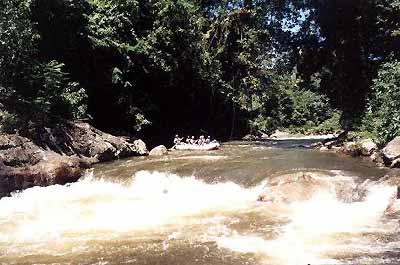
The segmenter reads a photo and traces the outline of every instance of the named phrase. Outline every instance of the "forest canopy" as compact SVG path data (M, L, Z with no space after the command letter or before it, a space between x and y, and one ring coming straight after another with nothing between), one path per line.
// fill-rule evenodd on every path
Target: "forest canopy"
M332 132L342 128L366 131L374 137L386 141L400 134L400 0L273 0L269 1L253 0L65 0L5 0L0 3L0 113L1 131L11 131L28 121L41 122L56 119L87 119L100 129L111 130L117 128L145 135L169 137L177 132L187 133L204 132L223 138L234 138L249 133L269 133L279 128L305 132Z

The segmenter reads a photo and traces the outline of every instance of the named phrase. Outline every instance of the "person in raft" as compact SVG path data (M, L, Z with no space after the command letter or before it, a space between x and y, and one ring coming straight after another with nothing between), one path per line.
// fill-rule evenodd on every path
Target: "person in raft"
M199 138L198 143L197 141L198 145L204 145L205 143L205 139L203 135L202 134Z
M175 145L178 145L182 143L183 138L180 138L179 135L175 135L174 141L173 141Z
M175 137L173 141L175 145L178 145L186 143L186 144L197 145L204 145L212 143L211 139L208 135L206 139L203 135L200 136L198 140L196 140L194 136L187 136L184 142L184 138L180 138L179 135L175 135Z

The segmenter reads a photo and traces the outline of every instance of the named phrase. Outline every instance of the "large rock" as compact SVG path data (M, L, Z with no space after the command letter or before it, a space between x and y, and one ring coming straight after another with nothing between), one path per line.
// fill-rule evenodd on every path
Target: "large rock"
M257 139L257 136L250 134L245 135L242 139L242 140L249 141L253 141Z
M272 138L278 139L283 138L289 138L294 136L291 133L279 131L280 130L277 130L269 137Z
M393 169L389 171L385 176L378 180L378 184L382 184L392 186L396 186L396 187L400 186L400 169Z
M131 156L149 154L143 142L139 140L133 142L133 143L123 137L117 137L101 131L86 123L80 122L76 123L70 122L66 122L66 123L50 127L36 127L30 128L25 133L36 144L44 149L48 149L62 154L83 156L96 159L100 162Z
M384 160L386 165L388 165L394 167L399 164L397 159L399 159L400 157L400 136L398 136L390 142L387 145L382 151Z
M384 162L382 153L380 151L376 151L372 153L370 157L371 160L380 166L384 166Z
M121 158L129 156L142 155L147 155L148 153L145 143L140 140L113 136L96 129L87 123L78 123L66 122L49 127L29 126L20 130L22 136L5 134L0 136L0 197L8 195L12 191L25 189L34 186L45 186L55 184L63 184L76 181L84 174L85 169L94 163Z
M168 150L167 149L164 145L159 145L161 146L158 146L152 149L149 154L151 156L162 156L168 154Z
M270 202L289 203L297 201L302 201L309 200L316 192L323 191L328 192L331 188L331 183L325 179L320 177L330 177L330 175L324 172L297 172L293 173L282 175L269 179L267 186L264 192L259 195L258 200L261 201Z
M147 155L149 153L147 149L146 145L143 141L139 139L140 140L135 140L133 143L136 149L136 152L140 155Z
M0 160L0 197L7 196L13 191L26 189L35 186L45 186L57 184L64 184L74 182L84 175L85 169L89 167L90 163L84 159L76 157L63 156L53 152L45 151L44 154L45 159L42 160L34 165L29 165L22 167L11 167L6 165Z
M371 139L365 139L360 142L361 148L361 154L364 156L371 156L378 148L374 141Z
M332 172L326 171L307 171L303 172L296 172L277 176L269 178L265 189L258 197L258 201L277 203L289 203L309 200L319 194L331 194L336 196L340 200L344 202L358 201L365 196L365 193L361 186L362 185L354 187L354 184L351 179L337 181ZM359 190L363 192L355 192L355 190Z
M361 146L359 143L353 142L348 142L344 144L340 150L343 153L354 157L362 155L361 154Z
M4 134L0 136L0 160L2 160L5 165L10 166L20 166L28 164L29 165L33 165L39 162L42 158L42 149L41 149L28 139L17 135Z

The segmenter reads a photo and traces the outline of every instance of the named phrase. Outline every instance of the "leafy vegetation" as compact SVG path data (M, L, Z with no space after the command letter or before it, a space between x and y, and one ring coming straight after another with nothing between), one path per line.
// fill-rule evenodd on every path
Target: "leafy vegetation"
M7 1L2 2L0 10L0 39L1 45L0 60L1 98L3 107L8 110L3 112L3 128L7 128L12 129L12 124L17 125L18 116L22 114L25 116L34 116L41 112L44 115L48 114L61 116L68 119L73 118L79 118L85 115L86 101L85 103L86 95L84 89L68 78L69 74L64 71L64 64L54 60L40 59L41 55L38 47L38 43L41 37L38 33L31 19L31 15L29 5L30 1Z
M233 138L249 133L272 133L276 128L305 133L320 133L355 128L386 141L400 134L399 105L400 7L399 0L336 1L318 0L261 1L251 0L227 0L219 1L197 0L5 0L0 3L0 83L2 111L1 118L2 128L20 127L19 121L41 119L45 116L67 119L90 118L93 124L103 129L119 128L153 137L169 137L177 132L190 133L201 130L222 138Z
M400 135L400 108L399 110L400 102L400 62L396 61L392 61L383 64L379 69L377 78L373 80L372 91L369 102L367 111L362 121L358 131L365 132L369 132L371 136L381 142L385 142L389 141L395 137Z

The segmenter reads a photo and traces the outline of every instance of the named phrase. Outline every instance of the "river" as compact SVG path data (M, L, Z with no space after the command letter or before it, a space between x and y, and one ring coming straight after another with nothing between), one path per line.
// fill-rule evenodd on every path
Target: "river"
M163 157L138 157L97 165L79 182L63 186L35 187L0 200L0 264L94 264L183 265L280 264L285 265L314 264L400 264L399 201L394 199L396 188L380 184L377 180L386 174L389 169L380 169L368 161L339 155L292 147L291 143L272 142L255 144L232 142L223 145L220 150L205 152L173 152ZM289 176L297 172L314 172L312 176L328 184L306 189L295 180L285 184L278 183L281 175ZM263 191L268 195L269 188L285 197L263 202L256 200ZM303 200L287 200L301 188L311 197Z

